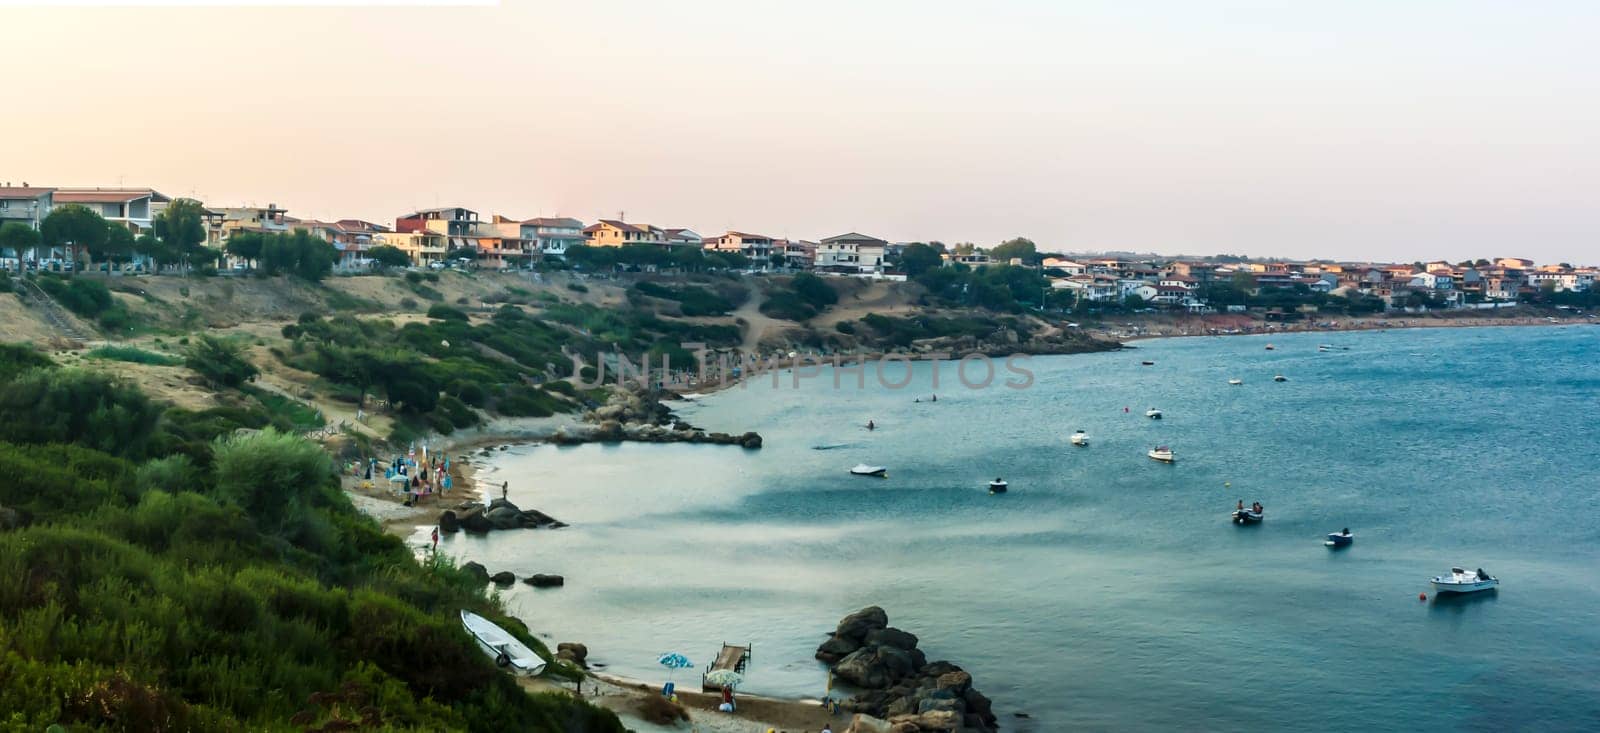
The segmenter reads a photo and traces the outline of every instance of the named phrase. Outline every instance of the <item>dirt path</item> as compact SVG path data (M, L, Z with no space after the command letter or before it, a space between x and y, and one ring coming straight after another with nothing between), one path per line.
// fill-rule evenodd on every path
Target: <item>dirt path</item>
M732 315L745 322L744 337L740 349L747 353L756 353L760 351L761 341L769 330L775 332L788 328L787 322L769 317L760 312L760 307L766 300L760 288L752 282L748 285L750 294L746 302L734 311Z

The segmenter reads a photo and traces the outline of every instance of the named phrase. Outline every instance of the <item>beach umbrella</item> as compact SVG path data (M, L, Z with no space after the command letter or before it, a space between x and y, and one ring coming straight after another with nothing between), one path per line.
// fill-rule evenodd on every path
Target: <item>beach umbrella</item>
M743 680L742 675L731 670L723 669L718 669L708 673L705 677L705 682L718 687L737 687Z
M658 659L658 663L663 666L668 668L670 682L676 670L686 668L693 667L692 662L682 654L671 652L661 655Z

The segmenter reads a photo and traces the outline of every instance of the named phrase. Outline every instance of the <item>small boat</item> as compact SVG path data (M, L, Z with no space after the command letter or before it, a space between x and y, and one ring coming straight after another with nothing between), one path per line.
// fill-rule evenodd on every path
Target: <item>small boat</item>
M1353 534L1346 528L1340 532L1334 533L1328 533L1325 545L1329 547L1336 548L1350 546L1353 542Z
M460 615L464 627L483 651L493 659L498 667L520 675L534 676L541 673L547 665L540 657L514 636L489 620L467 610L461 610Z
M1228 380L1228 384L1236 386L1243 384L1242 379L1234 378Z
M1269 343L1265 346L1265 350L1275 350L1275 346L1274 345Z
M1156 363L1153 361L1149 361L1148 360L1140 362L1144 366L1152 366Z
M1487 574L1483 569L1479 568L1474 572L1470 572L1458 567L1453 567L1448 575L1433 577L1431 583L1436 593L1469 593L1495 589L1499 583L1498 579Z
M1168 447L1164 446L1158 446L1150 450L1147 454L1150 458L1160 462L1169 463L1175 462L1175 457L1172 450Z
M1152 407L1145 412L1146 417L1153 419L1163 419L1163 414L1159 409Z
M1082 430L1077 430L1070 438L1071 445L1085 447L1089 444L1087 434Z
M1274 382L1285 382L1289 380L1283 375L1276 375L1272 378Z
M877 466L871 466L864 464L859 464L849 470L850 474L859 476L886 477L887 467Z
M1006 493L1008 489L1008 483L1002 479L997 478L988 484L989 493L991 494Z
M1263 512L1250 509L1238 509L1232 512L1231 517L1232 521L1237 524L1251 524L1263 521Z

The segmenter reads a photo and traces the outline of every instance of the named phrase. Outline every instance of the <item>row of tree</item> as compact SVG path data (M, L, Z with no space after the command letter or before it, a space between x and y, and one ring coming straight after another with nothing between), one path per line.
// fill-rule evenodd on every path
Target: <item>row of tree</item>
M266 276L289 274L311 281L319 281L331 272L332 266L338 259L338 252L332 245L301 228L289 233L238 232L229 237L225 250L228 254L243 260Z
M206 235L203 222L203 208L199 202L189 199L176 199L154 219L154 231L135 236L131 230L121 224L105 220L99 213L80 205L70 204L55 208L44 219L37 230L26 224L13 221L0 228L0 250L8 250L21 270L24 253L44 247L65 249L71 262L87 259L91 266L95 262L127 262L135 255L147 256L158 266L183 266L187 268L216 262L216 253L204 246Z

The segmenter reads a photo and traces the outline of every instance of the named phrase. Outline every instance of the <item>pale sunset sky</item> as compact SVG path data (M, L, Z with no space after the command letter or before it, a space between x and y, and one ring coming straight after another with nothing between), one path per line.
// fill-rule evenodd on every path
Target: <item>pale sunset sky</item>
M614 217L717 234L730 228L809 240L853 230L895 240L993 243L1019 234L1057 251L1121 250L1394 260L1527 256L1543 261L1600 262L1600 4L1585 1L1493 2L1483 0L906 2L610 1L507 2L495 7L260 7L0 7L7 69L0 132L0 182L42 185L139 185L221 206L275 202L301 218L362 218L386 223L412 208L462 204L484 215Z

